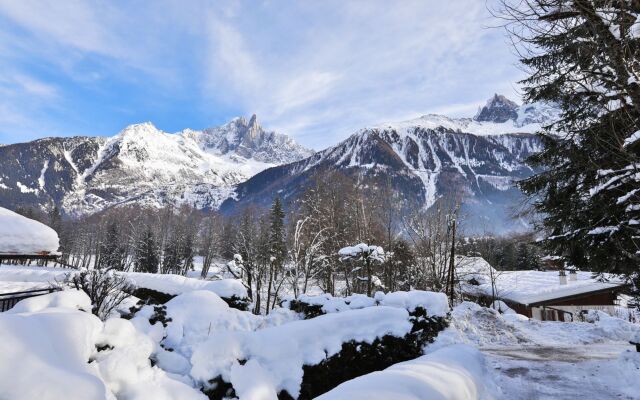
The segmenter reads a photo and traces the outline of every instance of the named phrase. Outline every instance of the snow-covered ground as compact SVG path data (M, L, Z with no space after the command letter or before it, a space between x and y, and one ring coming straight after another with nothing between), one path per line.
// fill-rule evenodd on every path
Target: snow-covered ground
M571 323L531 320L517 314L500 314L494 310L481 307L473 303L463 303L452 311L452 325L426 350L430 352L452 344L463 343L476 347L486 358L488 370L497 388L496 398L518 400L541 399L640 399L640 355L628 341L635 333L640 331L640 325L635 325L600 312L590 314L592 322L575 322Z
M277 309L265 317L231 308L220 298L216 281L160 275L131 274L132 278L147 285L171 291L176 296L164 305L165 323L157 320L158 307L144 305L130 321L115 315L103 322L88 312L92 306L84 292L68 290L21 301L10 312L0 313L0 399L206 399L201 390L215 387L212 379L219 377L233 385L236 396L243 400L274 400L279 391L285 390L295 396L301 388L303 365L314 365L340 351L342 344L351 340L370 343L375 339L389 334L400 337L410 331L409 313L418 306L426 307L431 315L445 315L448 310L445 295L426 292L399 292L368 297L360 295L343 298L327 296L304 296L301 300L321 306L327 314L307 320L289 309ZM640 353L634 352L629 340L640 332L640 326L597 312L590 312L587 322L541 322L511 313L502 314L465 301L450 312L450 325L426 348L424 356L345 382L322 396L321 399L479 399L637 399L640 392ZM60 280L69 270L38 267L0 266L0 287L15 285L43 285Z

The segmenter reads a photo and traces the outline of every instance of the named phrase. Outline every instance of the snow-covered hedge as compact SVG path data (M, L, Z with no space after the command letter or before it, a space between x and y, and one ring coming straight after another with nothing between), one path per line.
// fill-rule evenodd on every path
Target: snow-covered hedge
M310 399L329 390L344 381L364 374L383 369L395 363L415 358L421 355L424 347L447 325L446 317L428 314L421 306L416 306L411 313L403 307L394 307L382 305L318 316L312 319L291 322L280 326L253 331L217 331L201 344L193 347L191 376L207 388L206 392L213 400L248 392L257 386L266 394L266 398L289 398Z
M285 298L281 305L286 308L303 314L305 319L313 318L321 315L381 305L402 308L413 312L417 307L421 307L428 311L429 315L436 316L445 316L449 309L447 297L443 293L439 293L424 291L400 291L389 293L377 292L373 298L362 294L356 294L345 297L334 297L329 294L325 294L312 296L303 294L295 298Z
M212 292L216 294L224 300L232 307L237 308L242 310L246 310L250 303L246 289L240 281L235 279L225 279L210 281L197 279L171 274L163 274L135 273L131 272L126 274L137 288L132 294L142 300L157 304L163 304L178 295L196 290L204 290Z
M493 388L487 388L485 382L489 381L486 376L484 356L477 350L467 345L453 345L413 360L396 364L382 371L374 372L346 382L318 398L318 400L342 400L346 399L355 400L421 399L438 400L476 400L482 398L490 398L490 394L485 396Z

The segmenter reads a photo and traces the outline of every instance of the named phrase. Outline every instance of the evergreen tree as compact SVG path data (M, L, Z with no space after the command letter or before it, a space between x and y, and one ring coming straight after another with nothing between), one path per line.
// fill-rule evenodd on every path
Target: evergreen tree
M186 275L188 270L193 270L193 264L195 248L194 247L195 242L194 233L192 230L188 230L184 235L183 240L180 247L180 257L182 269L182 274Z
M100 245L100 252L99 267L108 269L123 270L124 264L125 250L121 242L119 228L117 222L113 221L108 224L106 230L104 237Z
M61 216L59 208L55 206L49 211L48 216L48 226L49 226L57 232L60 233L62 230L62 216Z
M559 120L539 133L544 145L544 151L532 157L530 161L542 171L521 183L521 188L533 198L535 208L543 215L543 225L548 233L544 245L553 253L566 256L573 265L601 272L622 273L632 278L637 277L640 263L640 41L636 22L640 14L640 3L636 1L560 0L536 0L516 1L504 0L504 15L508 21L507 27L521 45L522 62L531 74L523 83L526 101L557 103L561 110Z
M512 241L508 241L498 250L497 257L497 262L500 270L513 270L517 268L516 255L516 246Z
M389 270L385 279L385 285L390 291L399 290L411 290L411 282L412 270L416 264L415 256L409 244L403 240L397 240L393 243L392 250L392 254L387 259L386 264Z
M181 257L180 240L179 235L175 233L166 241L164 248L164 252L162 264L162 273L171 273L176 274L180 272L182 263Z
M269 245L270 249L269 252L273 263L276 268L282 268L287 252L286 244L284 234L284 219L285 215L282 206L282 204L279 197L276 197L273 203L270 214Z
M160 260L158 248L153 232L148 226L142 234L137 243L135 257L135 267L136 271L140 272L157 273Z

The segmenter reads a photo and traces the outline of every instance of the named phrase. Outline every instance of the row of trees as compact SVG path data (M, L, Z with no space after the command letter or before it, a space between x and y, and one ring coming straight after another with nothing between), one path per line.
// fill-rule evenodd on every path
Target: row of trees
M210 277L213 272L242 279L257 310L271 310L284 292L300 295L314 288L336 295L347 295L358 292L371 294L375 289L396 290L421 289L443 291L451 290L451 258L453 253L485 256L492 264L505 269L536 268L537 250L530 237L518 237L513 239L486 237L466 238L459 223L461 218L455 201L440 200L429 210L408 208L383 182L374 191L361 187L354 179L335 173L316 179L304 192L297 202L284 207L281 199L275 198L270 209L246 208L237 215L227 216L186 208L145 209L137 207L122 207L74 220L61 218L56 208L47 215L39 215L32 210L18 210L23 213L46 222L60 233L62 255L60 262L76 268L95 268L184 275L193 270L196 257L201 265L201 277ZM338 254L341 248L362 243L383 247L382 255L369 264ZM458 222L458 234L453 232Z
M357 181L343 175L335 173L316 179L304 192L297 203L284 206L279 198L274 199L271 209L246 208L239 215L227 216L186 208L144 209L137 207L122 207L74 220L61 218L56 208L47 215L39 215L32 210L17 210L34 218L43 220L59 232L63 256L60 262L76 268L98 268L134 271L185 274L194 268L194 258L199 255L203 277L209 276L215 261L234 260L223 269L226 274L242 279L257 309L273 309L283 288L296 295L315 287L332 294L351 294L365 287L370 292L374 278L378 287L395 290L412 288L442 290L447 286L451 249L456 242L451 227L458 213L454 202L440 201L429 211L406 208L384 181L375 191L361 187ZM363 272L354 261L340 260L339 249L358 243L374 244L385 249L386 258Z

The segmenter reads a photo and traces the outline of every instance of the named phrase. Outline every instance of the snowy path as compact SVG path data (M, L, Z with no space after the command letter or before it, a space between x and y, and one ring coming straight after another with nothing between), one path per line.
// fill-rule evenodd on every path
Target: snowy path
M470 303L463 303L452 310L452 321L450 327L438 336L433 348L456 343L466 343L479 349L486 357L488 369L497 387L495 400L555 400L572 399L588 400L595 399L640 400L640 358L628 341L640 327L600 313L593 323L541 322L514 314L500 314L495 311Z
M516 400L561 399L640 399L640 393L630 394L627 385L621 385L620 376L612 376L611 372L616 370L612 365L623 351L633 349L630 345L623 343L614 344L601 344L579 345L570 347L542 346L513 346L480 348L487 358L489 368L494 371L496 384L502 389L502 398Z

